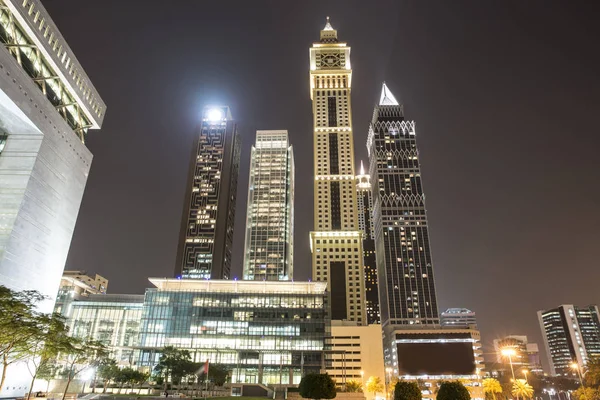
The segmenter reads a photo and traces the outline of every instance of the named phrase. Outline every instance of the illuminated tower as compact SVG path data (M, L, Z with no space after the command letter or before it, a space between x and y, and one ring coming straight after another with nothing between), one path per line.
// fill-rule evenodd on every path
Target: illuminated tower
M293 209L294 187L294 167L293 150L288 141L288 132L284 130L265 130L256 132L256 142L251 151L249 188L247 208L246 237L244 261L244 280L291 280L293 276Z
M358 222L351 111L351 82L350 47L338 40L337 33L327 19L326 27L320 32L320 40L310 48L310 87L313 104L313 135L314 157L314 230L310 236L314 280L327 281L331 299L331 319L353 321L359 324L366 324L365 306L362 236L358 226Z
M422 185L414 121L405 121L403 107L398 103L384 83L379 103L375 108L372 121L369 128L367 147L369 153L371 181L373 185L374 219L381 319L384 330L397 326L418 324L433 325L439 322L424 196Z
M373 220L372 215L373 209L372 190L369 175L365 173L364 167L361 160L361 165L360 174L356 176L357 183L356 187L357 191L357 197L358 219L359 228L363 235L363 249L365 284L365 292L367 320L368 324L380 324L378 289L374 233Z
M184 279L230 279L236 195L240 154L240 142L236 124L232 119L229 107L207 107L204 111L199 133L195 144L192 149L192 157L183 212L180 238L176 264L175 275Z

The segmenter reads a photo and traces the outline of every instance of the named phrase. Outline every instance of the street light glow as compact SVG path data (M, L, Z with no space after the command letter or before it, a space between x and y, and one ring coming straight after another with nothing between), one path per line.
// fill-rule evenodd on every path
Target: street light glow
M580 366L576 363L572 363L570 366L571 368L577 370L579 367Z
M504 356L512 356L516 354L516 352L514 348L505 348L501 349L501 354Z

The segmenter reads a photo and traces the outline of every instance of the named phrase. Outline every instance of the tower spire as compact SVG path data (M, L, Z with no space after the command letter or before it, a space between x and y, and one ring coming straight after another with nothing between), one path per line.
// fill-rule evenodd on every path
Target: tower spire
M363 166L363 162L361 159L360 174L361 175L365 175L364 164Z
M399 104L394 96L387 86L385 82L383 82L382 89L380 97L379 105L399 105Z
M324 28L322 29L325 30L334 30L330 23L330 18L328 15L326 18L326 24Z

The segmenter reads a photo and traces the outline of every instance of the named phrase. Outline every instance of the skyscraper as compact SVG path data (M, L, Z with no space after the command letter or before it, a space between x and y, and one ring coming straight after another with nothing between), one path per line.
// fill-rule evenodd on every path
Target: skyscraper
M365 173L363 164L361 160L361 166L360 173L356 178L358 218L359 228L363 236L363 251L365 282L365 292L367 320L368 324L380 324L379 300L375 248L373 220L372 216L373 210L372 189L369 175Z
M597 306L579 307L572 305L562 305L556 308L545 311L538 311L538 317L552 375L577 376L577 372L570 367L575 362L581 371L591 356L600 356L600 314Z
M186 195L183 212L180 238L175 271L176 276L186 279L230 279L237 184L239 168L240 150L240 141L236 126L228 107L205 107L199 133L193 148Z
M350 47L339 40L328 19L326 25L320 33L320 40L310 48L310 93L313 105L314 187L314 231L310 233L314 280L327 282L330 295L331 319L353 321L359 324L366 324L362 240L362 235L358 226L358 219L354 165L353 136L351 110L351 80Z
M288 140L288 132L284 130L262 130L256 132L256 142L251 151L250 171L244 261L244 280L291 280L293 276L293 232L294 166L293 150Z
M373 188L375 239L376 245L381 321L384 328L384 338L389 343L393 342L392 333L395 328L414 324L433 325L439 322L427 220L416 139L415 125L414 121L405 120L403 106L399 104L385 84L383 84L379 104L375 107L368 134L367 147L369 153L371 180Z
M59 287L93 156L85 144L88 129L97 129L101 127L106 109L105 105L64 38L39 0L0 0L0 284L15 290L36 289L50 299L39 306L42 312L51 312ZM1 394L11 396L10 391Z

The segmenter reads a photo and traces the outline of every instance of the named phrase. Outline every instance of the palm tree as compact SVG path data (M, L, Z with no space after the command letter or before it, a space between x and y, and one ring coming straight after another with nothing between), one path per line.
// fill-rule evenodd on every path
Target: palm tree
M493 378L487 378L483 380L483 389L486 396L491 396L493 400L496 400L496 393L501 394L503 390L502 391L502 387L500 383L497 379Z
M527 383L525 379L518 379L514 381L512 389L512 394L518 398L520 397L524 399L531 398L533 397L534 390L533 390L532 386Z

